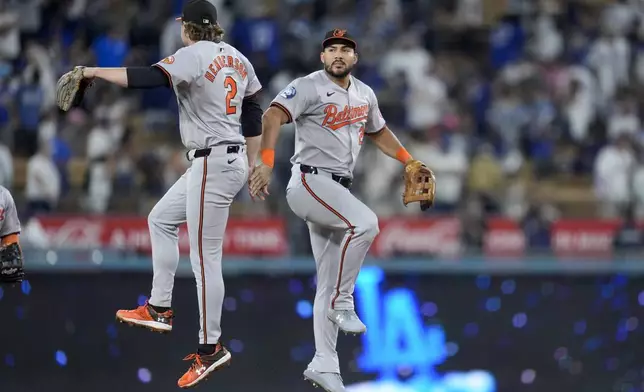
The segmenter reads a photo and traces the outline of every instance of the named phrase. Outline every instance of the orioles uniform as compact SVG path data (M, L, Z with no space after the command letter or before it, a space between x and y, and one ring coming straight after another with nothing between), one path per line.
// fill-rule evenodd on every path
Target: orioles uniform
M355 314L353 295L356 280L367 252L379 231L376 214L350 192L354 169L366 134L376 133L385 128L385 122L379 110L376 96L371 88L351 75L349 88L345 90L332 81L323 69L293 81L270 104L285 112L289 122L296 124L295 152L291 159L292 175L287 187L287 202L294 213L307 222L317 270L317 286L314 307L314 329L316 352L304 376L315 382L315 374L327 373L340 374L336 343L339 329L352 334L364 333L367 329Z
M353 173L366 135L380 151L404 164L405 191L402 203L420 202L421 211L432 206L435 187L435 176L425 164L413 158L387 126L381 114L375 94L371 88L350 74L357 62L357 42L343 28L326 32L319 59L325 68L295 80L276 96L263 116L261 147L261 162L253 170L250 181L250 195L262 199L267 195L274 164L276 142L282 124L295 123L295 152L291 159L292 174L286 190L286 199L292 211L307 223L317 270L317 284L313 315L316 352L304 373L305 379L329 392L345 392L344 382L341 378L336 344L339 330L355 335L365 333L367 329L355 311L353 294L357 278L367 252L379 232L377 216L351 193Z
M9 190L4 187L0 186L0 284L13 284L22 282L25 277L22 252L19 242L19 235L21 231L21 227L16 206L13 198Z
M21 225L14 200L9 190L2 186L0 186L0 239L5 238L11 235L18 235L21 231Z
M221 264L223 238L231 202L245 184L248 174L248 164L245 157L244 137L239 132L240 105L243 98L256 93L261 86L248 60L233 47L227 44L201 41L179 51L168 59L160 61L157 65L164 70L172 81L178 100L181 138L188 150L187 157L192 165L169 190L151 211L149 220L153 258L161 268L155 269L150 303L167 308L171 303L173 283L178 261L178 226L186 221L190 240L190 260L195 274L200 310L201 329L198 336L202 343L217 342L221 334L220 321L224 292Z
M163 71L176 95L179 111L179 128L182 142L189 151L186 155L191 165L153 208L148 218L152 249L153 269L153 283L149 302L133 310L119 310L116 316L120 321L160 332L172 331L173 312L171 306L174 279L179 260L178 237L179 226L186 221L190 244L190 260L195 278L199 308L199 351L185 358L194 362L191 368L177 383L182 388L192 387L213 371L229 362L231 355L220 343L222 307L225 293L222 272L222 256L223 238L231 204L248 179L248 161L246 157L245 137L240 132L243 102L251 99L262 87L249 60L234 47L222 41L200 40L180 49L175 54L155 63L154 67ZM206 0L191 0L184 7L182 21L210 29L217 20L216 8ZM261 125L261 108L256 122Z

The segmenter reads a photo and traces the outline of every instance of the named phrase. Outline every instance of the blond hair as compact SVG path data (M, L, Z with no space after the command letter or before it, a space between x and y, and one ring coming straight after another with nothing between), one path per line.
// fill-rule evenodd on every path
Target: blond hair
M185 32L186 35L190 40L195 42L200 41L204 41L221 42L224 36L225 30L217 24L205 26L199 25L195 23L191 22L184 22Z

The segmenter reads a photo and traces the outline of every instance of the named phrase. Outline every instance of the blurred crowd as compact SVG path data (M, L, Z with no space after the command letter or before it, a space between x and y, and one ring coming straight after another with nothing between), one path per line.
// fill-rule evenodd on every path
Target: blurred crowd
M226 29L225 40L239 48L252 62L263 86L263 107L293 79L319 69L320 40L327 29L346 27L358 38L360 58L354 74L375 89L385 119L413 155L434 169L438 180L436 208L428 213L462 214L467 221L491 215L547 221L563 216L606 217L644 217L644 141L640 114L644 108L644 0L516 0L498 1L476 0L210 0L218 7L220 24ZM75 65L122 66L151 64L181 48L178 21L183 0L0 0L0 183L12 190L27 212L75 212L102 213L116 211L144 214L188 166L178 134L176 104L172 91L165 89L138 91L119 89L97 81L82 108L63 114L55 107L55 85L59 76ZM366 143L356 172L355 193L381 216L421 213L417 209L401 206L401 166ZM289 174L289 159L293 151L294 127L284 126L277 152L273 196L268 203L253 203L245 192L240 193L234 214L281 213L287 210L283 194Z

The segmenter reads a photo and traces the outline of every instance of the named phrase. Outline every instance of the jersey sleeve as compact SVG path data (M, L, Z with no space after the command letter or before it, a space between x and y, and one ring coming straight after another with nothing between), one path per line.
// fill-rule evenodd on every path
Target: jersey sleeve
M312 105L316 101L317 97L315 86L313 84L310 80L303 78L298 78L291 83L283 90L279 93L271 103L271 105L279 108L287 114L289 123L294 121Z
M248 82L245 93L244 98L248 98L258 93L262 89L262 85L257 76L253 66L247 58L243 57L242 56L242 60L247 71Z
M180 48L175 54L161 60L154 65L164 71L174 86L182 84L190 84L198 78L200 73L200 64L199 57L188 47Z
M366 127L365 129L365 133L376 133L380 131L385 127L386 123L380 111L378 101L376 96L374 92L370 88L369 93L369 110Z
M21 229L16 207L13 198L9 192L3 188L0 192L0 238L13 234L20 233Z

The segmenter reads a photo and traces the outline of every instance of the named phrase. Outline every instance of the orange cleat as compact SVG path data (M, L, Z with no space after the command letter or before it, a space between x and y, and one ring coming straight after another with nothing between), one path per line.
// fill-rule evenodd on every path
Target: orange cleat
M119 310L116 314L116 319L120 322L133 326L143 327L155 332L166 333L172 331L172 320L174 316L172 310L169 310L163 313L157 313L146 301L146 304L135 309L131 310Z
M205 355L197 353L188 355L184 360L193 362L189 369L178 381L178 386L181 388L190 388L195 386L200 382L204 380L213 372L219 370L225 366L230 366L231 356L230 352L219 343L218 343L214 353L210 355Z

